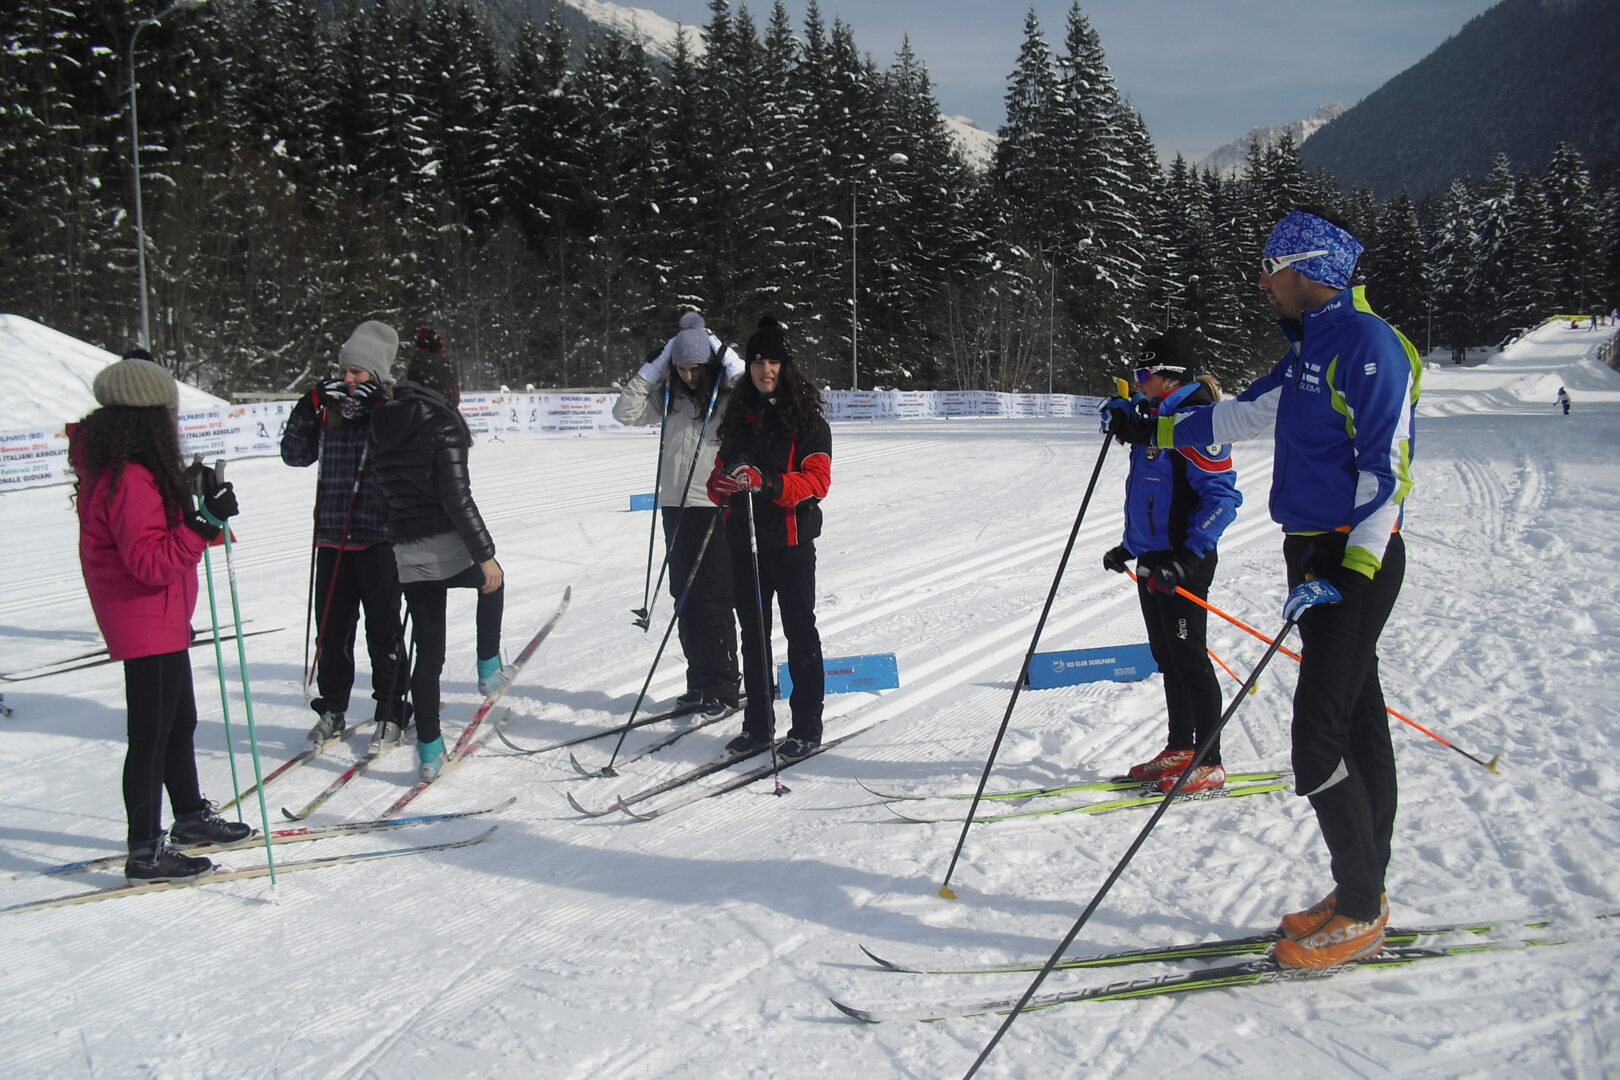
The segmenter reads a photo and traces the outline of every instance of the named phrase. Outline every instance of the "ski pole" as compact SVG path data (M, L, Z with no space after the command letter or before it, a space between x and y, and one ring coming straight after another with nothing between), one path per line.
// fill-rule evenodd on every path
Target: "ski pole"
M235 623L239 673L244 697L244 708L261 818L261 826L269 871L271 899L276 900L277 878L273 846L267 808L263 788L263 773L256 735L252 697L244 641L241 631L242 623L236 574L234 564L231 532L228 522L223 529L224 545L233 619ZM216 464L215 477L222 479L225 464L223 459Z
M965 1074L964 1080L972 1078L1073 942L1149 835L1213 746L1217 744L1219 735L1281 646L1281 641L1296 624L1290 617L1214 727L1128 848L1039 972Z
M239 806L241 795L230 723L230 711L224 667L221 630L218 615L212 568L211 543L204 548L204 573L207 590L217 676L233 794L232 805L238 805L238 821L242 820ZM203 506L202 481L200 475L192 481L199 509ZM202 466L201 454L193 457L193 468L200 470ZM228 523L224 528L224 532L229 533Z
M668 539L665 556L655 585L648 599L646 618L636 620L635 624L646 630L650 628L650 611L656 601L669 560L669 552L674 546L679 536L692 481L701 452L707 427L712 416L724 376L723 369L716 376L709 401L699 431L697 443L681 491L681 500L678 507L679 512L675 528Z
M1498 765L1501 755L1497 754L1487 761L1457 746L1445 738L1394 709L1386 705L1386 712L1417 730L1474 762L1493 774L1499 772ZM1182 595L1264 642L1271 645L1272 639L1242 621L1178 586L1176 591ZM1299 654L1287 648L1280 648L1281 652L1297 662L1301 659Z
M637 625L643 625L643 620L650 620L650 604L653 551L659 515L659 497L661 486L662 463L664 455L671 387L666 377L660 425L659 443L653 492L653 503L647 553L647 565L644 577L644 595L642 607L633 610Z
M331 576L328 582L322 613L316 633L314 659L310 662L305 681L306 695L308 686L315 682L317 668L322 649L328 617L345 548L349 538L353 512L356 504L369 449L369 441L362 449L346 510L344 521Z
M977 788L938 894L947 899L957 899L950 887L949 882L966 840L977 806L981 799L1022 688L1078 534L1100 475L1112 438L1105 437L1052 582L1002 719L988 756Z
M758 554L757 533L755 524L753 491L745 492L749 530L750 557L756 604L756 632L759 638L760 661L763 665L763 680L770 716L768 734L774 785L773 794L781 796L791 791L780 782L780 766L774 738L775 704L776 693L770 640L766 626Z
M629 731L633 728L636 716L643 703L654 674L684 606L691 588L701 566L702 560L719 520L717 512L711 519L698 550L692 569L689 573L670 620L643 684L607 764L596 772L588 775L596 777L613 777L619 775L612 767Z
M306 600L306 628L302 670L311 670L311 650L316 572L318 545L317 540L319 521L319 504L317 499L312 509L312 527ZM310 698L308 681L303 686L304 703L308 705Z

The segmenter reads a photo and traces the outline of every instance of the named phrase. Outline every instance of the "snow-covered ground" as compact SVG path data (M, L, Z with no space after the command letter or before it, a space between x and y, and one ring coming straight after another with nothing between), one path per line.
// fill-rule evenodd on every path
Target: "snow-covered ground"
M767 781L648 822L576 816L563 792L592 805L715 755L735 726L696 732L619 780L580 780L560 753L522 759L492 747L417 801L423 813L519 798L488 843L454 852L284 877L273 905L261 880L0 917L0 1076L692 1077L960 1077L1000 1020L861 1026L831 1009L827 995L862 1004L970 999L1020 991L1026 976L924 977L874 971L857 948L956 964L1044 959L1147 819L1143 811L975 827L952 880L959 902L936 895L960 826L900 823L857 784L970 791L983 764L1100 445L1090 421L949 421L835 425L834 478L820 550L820 619L828 655L896 651L901 689L828 698L828 736L865 728L857 738L784 774L792 793L775 798ZM1428 371L1407 524L1411 569L1381 652L1390 705L1481 757L1502 756L1497 776L1403 724L1395 725L1403 798L1389 888L1396 923L1551 918L1581 945L1465 957L1326 980L1055 1009L1021 1016L980 1075L1001 1077L1620 1076L1620 927L1590 917L1620 909L1620 717L1613 685L1620 620L1620 376L1593 360L1598 334L1547 326L1484 366ZM642 682L670 606L661 600L651 635L629 625L642 596L648 518L623 509L652 471L651 433L483 441L474 452L474 484L508 570L508 645L514 650L572 584L573 606L511 696L513 740L533 744L622 721ZM1313 817L1302 799L1278 794L1173 807L1075 943L1077 953L1255 932L1323 892L1329 877ZM16 715L0 721L0 905L121 880L115 873L52 881L27 871L121 846L122 673L115 666L1 686ZM274 632L249 640L258 731L269 764L290 754L313 719L299 691L313 473L258 459L233 465L243 505L236 559L245 616ZM1022 693L993 781L998 789L1110 774L1162 745L1158 678ZM0 496L5 538L0 648L8 672L95 647L66 487ZM1119 534L1125 454L1111 452L1041 645L1053 650L1142 640L1131 585L1098 565ZM1271 446L1261 439L1236 450L1247 503L1223 544L1213 602L1269 633L1281 624L1280 536L1265 514ZM1236 714L1224 741L1228 767L1286 768L1293 663L1279 658ZM224 801L231 789L211 654L195 651L204 789ZM313 823L374 817L404 786L409 764L401 753L326 805ZM450 732L474 707L470 595L454 603L446 714ZM277 850L289 859L476 832L457 823ZM271 812L317 793L350 758L346 748L270 787ZM1241 675L1260 657L1259 641L1212 620L1211 645ZM1059 973L1046 990L1160 973ZM659 703L680 690L679 662L666 658L651 686ZM1575 398L1567 419L1552 404L1560 384ZM251 866L262 851L222 859Z

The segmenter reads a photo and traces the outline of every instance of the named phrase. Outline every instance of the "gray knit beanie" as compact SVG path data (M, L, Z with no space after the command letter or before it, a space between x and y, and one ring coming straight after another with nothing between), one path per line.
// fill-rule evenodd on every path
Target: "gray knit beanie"
M144 349L133 349L117 362L99 371L93 381L92 388L95 399L102 406L147 407L178 407L178 386L170 372L152 360Z
M397 333L393 328L379 321L367 320L359 325L339 350L339 364L356 367L368 371L378 383L392 381L392 365L398 349L399 341Z
M700 365L708 363L714 353L708 331L704 329L700 318L698 326L681 330L674 338L671 345L671 363L677 366Z

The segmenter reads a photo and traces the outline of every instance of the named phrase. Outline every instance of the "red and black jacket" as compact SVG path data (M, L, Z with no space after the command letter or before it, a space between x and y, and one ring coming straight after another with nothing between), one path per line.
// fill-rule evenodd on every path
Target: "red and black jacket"
M728 542L748 547L748 523L742 494L728 495L715 491L715 479L742 464L752 465L766 475L780 477L781 495L773 499L755 495L756 535L760 549L792 547L811 542L821 533L822 515L819 502L828 493L831 477L831 433L826 421L818 417L804 432L789 431L769 406L762 415L746 414L742 429L722 440L707 487L710 500L724 508Z

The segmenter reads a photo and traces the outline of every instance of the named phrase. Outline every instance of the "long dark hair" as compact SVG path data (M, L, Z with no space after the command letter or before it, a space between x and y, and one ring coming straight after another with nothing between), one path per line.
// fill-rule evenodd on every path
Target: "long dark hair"
M713 363L704 363L700 368L692 386L688 386L673 365L668 375L669 383L672 395L689 397L696 403L699 416L706 410L715 387L715 380L723 377L723 368Z
M792 434L801 433L824 416L824 403L819 389L801 374L793 362L781 363L777 392L769 401L759 392L748 373L738 380L720 425L720 439L723 445L744 436L748 426L754 419Z
M178 429L174 414L165 406L140 407L106 406L93 411L70 429L69 461L75 472L74 498L84 480L108 472L107 496L111 498L121 480L124 467L130 463L140 464L152 474L170 521L178 521L190 507L190 496L182 471Z

